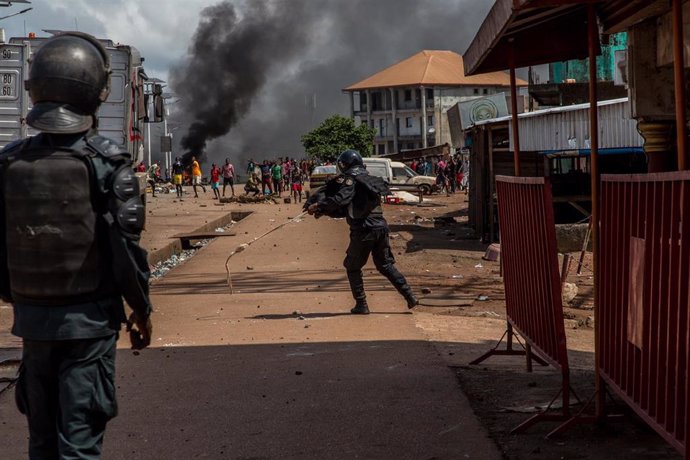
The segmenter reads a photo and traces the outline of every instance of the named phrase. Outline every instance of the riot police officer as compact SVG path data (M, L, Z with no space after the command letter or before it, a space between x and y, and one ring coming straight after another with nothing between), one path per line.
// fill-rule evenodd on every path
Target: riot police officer
M23 354L16 390L17 407L28 418L30 459L99 458L106 424L117 412L114 381L116 344L121 323L127 323L133 348L145 348L150 342L151 330L147 254L138 244L144 221L144 209L129 153L108 139L97 136L95 129L97 108L109 96L110 62L105 48L91 35L70 32L47 39L34 55L26 83L33 105L26 122L41 134L9 144L0 155L0 298L13 304L14 318L13 333L23 339ZM128 320L124 311L123 296L134 312Z
M362 269L371 254L377 270L389 280L406 301L408 308L413 308L419 303L403 275L396 269L395 262L389 243L389 231L387 223L383 216L381 205L381 196L389 193L389 188L382 178L369 175L364 165L361 155L355 150L346 150L340 154L337 164L341 174L329 180L327 184L311 196L303 208L318 219L322 214L334 217L345 217L350 227L350 242L344 263L355 304L351 310L351 314L369 314L364 286Z

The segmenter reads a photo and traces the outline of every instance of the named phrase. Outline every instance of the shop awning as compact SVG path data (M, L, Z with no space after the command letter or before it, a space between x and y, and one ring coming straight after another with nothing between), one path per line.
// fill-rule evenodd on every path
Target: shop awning
M572 59L583 59L587 57L587 5L594 4L604 33L613 33L621 31L635 23L668 10L669 4L667 0L497 0L463 57L467 75L508 69L513 47L516 68L525 67Z

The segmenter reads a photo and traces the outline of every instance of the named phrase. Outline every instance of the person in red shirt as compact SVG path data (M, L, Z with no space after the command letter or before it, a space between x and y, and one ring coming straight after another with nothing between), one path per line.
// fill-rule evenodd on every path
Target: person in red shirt
M211 187L213 191L215 198L220 199L221 197L219 189L220 177L221 170L214 162L211 169Z

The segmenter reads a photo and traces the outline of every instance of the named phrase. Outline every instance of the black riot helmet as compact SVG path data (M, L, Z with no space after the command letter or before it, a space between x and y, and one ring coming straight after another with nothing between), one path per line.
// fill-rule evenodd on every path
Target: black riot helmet
M100 42L90 35L78 32L67 32L55 36L42 43L30 62L29 79L24 82L34 105L27 117L27 123L34 128L44 132L62 134L83 132L92 127L99 105L107 99L110 89L110 61L106 50Z
M337 161L337 165L340 171L344 172L356 166L362 167L364 165L363 160L359 152L356 150L349 149L342 152L339 156Z

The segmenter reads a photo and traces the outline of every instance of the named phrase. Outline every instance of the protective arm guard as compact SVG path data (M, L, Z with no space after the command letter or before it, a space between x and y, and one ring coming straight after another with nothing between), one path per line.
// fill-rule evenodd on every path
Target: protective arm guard
M325 192L327 187L323 186L313 192L306 201L303 206L303 210L308 210L309 206L323 200L326 196Z
M330 180L326 186L326 197L318 202L319 211L323 214L333 217L345 217L347 213L347 208L352 201L355 195L355 182L353 178L349 176L339 176Z
M105 217L109 225L109 234L111 246L113 253L113 265L116 282L122 295L129 305L139 318L146 318L153 311L149 296L149 285L150 271L147 259L147 252L138 245L145 220L145 209L141 199L138 181L129 164L124 164L113 174L109 189L108 210Z

